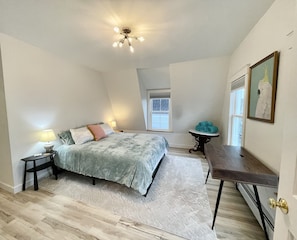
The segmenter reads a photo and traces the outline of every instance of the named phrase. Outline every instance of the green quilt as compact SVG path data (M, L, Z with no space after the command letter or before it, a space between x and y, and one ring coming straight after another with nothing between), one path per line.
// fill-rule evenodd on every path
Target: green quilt
M88 176L111 181L119 183L135 189L144 195L146 192L152 181L152 175L156 167L163 156L167 152L168 143L164 137L158 135L150 134L120 133L114 133L98 141L93 141L78 145L63 145L57 148L57 157L55 157L55 164L59 167L66 170Z

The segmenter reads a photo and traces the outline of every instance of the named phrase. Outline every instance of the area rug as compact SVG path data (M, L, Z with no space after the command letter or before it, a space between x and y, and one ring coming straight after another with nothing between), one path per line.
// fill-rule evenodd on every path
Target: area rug
M191 240L199 239L204 240L212 240L216 239L215 231L211 229L212 215L204 182L202 166L199 158L192 158L170 155L166 155L157 173L154 181L146 197L142 196L137 192L122 185L102 180L96 180L96 186L92 185L90 178L67 172L60 174L58 181L51 178L45 178L39 183L40 188L56 194L67 196L91 205L106 209L116 214L163 230Z

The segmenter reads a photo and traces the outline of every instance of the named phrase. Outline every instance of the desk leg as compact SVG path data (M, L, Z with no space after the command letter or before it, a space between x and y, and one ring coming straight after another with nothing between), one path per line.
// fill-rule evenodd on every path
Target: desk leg
M258 192L256 185L253 185L254 190L256 199L257 201L258 208L262 223L265 234L267 240L269 240L269 239L265 223L263 212L261 205L261 204Z
M210 169L208 169L208 172L206 177L205 184L207 183L210 172Z
M24 174L23 181L23 185L22 190L25 191L26 187L26 179L27 165L27 161L25 161Z
M34 169L34 190L37 191L38 189L38 183L37 174L36 165L36 161L35 160L33 161L34 167L33 165Z
M219 205L221 194L224 182L224 180L221 180L218 194L216 204L214 215L213 219L212 228L213 230L215 223L216 217Z

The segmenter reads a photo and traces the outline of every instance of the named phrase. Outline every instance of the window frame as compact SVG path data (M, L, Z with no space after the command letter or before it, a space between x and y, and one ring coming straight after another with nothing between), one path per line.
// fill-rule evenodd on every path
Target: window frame
M231 146L233 142L232 139L234 128L234 123L235 119L241 119L242 125L241 133L242 132L241 138L241 142L239 146L242 146L243 144L243 136L244 138L243 129L244 120L245 96L245 91L244 87L239 87L241 88L237 88L231 91L230 96L230 130L229 143ZM240 91L238 90L243 90L243 97L244 95L243 104L243 108L242 115L236 113L237 100L235 95L234 97L233 93L236 91Z
M246 111L247 95L246 91L247 87L247 73L246 70L244 74L242 71L242 75L237 74L238 78L232 78L234 79L230 84L229 106L229 114L228 135L228 144L231 145L232 143L232 137L234 129L233 128L234 119L237 118L241 118L242 122L242 128L241 145L239 146L244 146L245 130ZM236 97L232 98L232 93L241 89L244 91L243 94L243 104L242 115L237 114L235 110L236 106L235 98Z
M150 89L152 90L147 90L147 130L151 131L162 132L168 132L172 131L172 107L171 94L171 90L169 89L160 89L154 90ZM168 129L156 129L152 128L152 113L153 115L151 100L154 99L163 99L161 98L169 99L169 103L168 118L169 118L168 123Z

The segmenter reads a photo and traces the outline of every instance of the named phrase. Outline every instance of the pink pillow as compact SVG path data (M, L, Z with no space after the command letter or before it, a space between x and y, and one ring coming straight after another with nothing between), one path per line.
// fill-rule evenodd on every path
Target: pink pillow
M106 135L104 131L100 126L101 125L87 125L88 129L90 130L93 135L95 140L97 141L105 137L106 137Z

